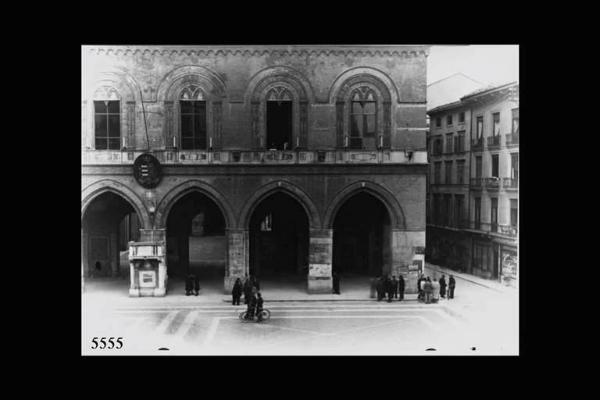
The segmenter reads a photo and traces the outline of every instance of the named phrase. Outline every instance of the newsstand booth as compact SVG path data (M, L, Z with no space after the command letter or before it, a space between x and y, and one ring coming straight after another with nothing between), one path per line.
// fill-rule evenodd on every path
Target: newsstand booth
M133 297L157 297L166 295L167 279L165 253L165 242L129 242L130 282L129 295Z

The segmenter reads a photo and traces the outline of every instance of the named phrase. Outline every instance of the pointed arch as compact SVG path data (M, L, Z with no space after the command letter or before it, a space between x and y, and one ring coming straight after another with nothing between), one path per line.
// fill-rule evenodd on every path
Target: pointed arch
M122 198L130 204L136 212L144 229L152 229L152 224L149 213L143 201L136 193L126 186L112 179L104 179L89 185L82 190L82 200L81 217L83 221L87 208L95 198L106 192L111 192L116 194Z
M185 195L195 191L200 193L206 196L215 203L222 213L225 220L225 229L233 229L235 226L235 219L234 214L230 205L224 196L216 189L208 183L198 180L189 180L171 189L160 201L156 209L156 215L155 219L157 228L166 228L167 219L170 211L174 204Z
M274 181L263 186L256 191L245 201L244 206L239 214L238 223L239 228L244 229L249 229L250 221L252 215L257 206L265 199L271 195L278 192L282 192L289 195L297 201L303 207L309 222L309 229L320 229L321 223L319 212L311 198L299 187L294 184L287 181Z
M358 181L347 186L339 192L329 204L323 220L324 228L329 229L333 229L334 220L341 206L350 198L359 193L364 192L370 194L382 202L386 208L388 212L393 229L406 230L405 216L402 208L393 193L379 184L368 181Z

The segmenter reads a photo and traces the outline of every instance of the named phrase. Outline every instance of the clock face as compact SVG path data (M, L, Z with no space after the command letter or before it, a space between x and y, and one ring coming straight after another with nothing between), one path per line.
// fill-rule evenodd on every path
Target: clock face
M136 158L134 162L134 177L139 184L145 188L150 189L156 187L162 178L161 171L161 166L158 160L153 155L145 153Z

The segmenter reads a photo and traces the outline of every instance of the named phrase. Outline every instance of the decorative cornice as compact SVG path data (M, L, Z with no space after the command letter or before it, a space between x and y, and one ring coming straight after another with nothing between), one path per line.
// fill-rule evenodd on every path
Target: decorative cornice
M257 46L247 46L83 46L85 52L91 55L106 56L182 56L180 55L202 57L235 55L248 56L326 56L379 57L391 57L410 58L429 55L429 46L425 45L371 45L353 46L335 45L329 46L323 45Z

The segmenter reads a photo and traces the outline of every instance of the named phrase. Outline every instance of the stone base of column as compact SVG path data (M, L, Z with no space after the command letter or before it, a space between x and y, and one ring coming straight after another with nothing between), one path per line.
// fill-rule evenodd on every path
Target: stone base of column
M310 277L309 275L307 283L307 292L310 294L331 294L333 289L332 282L332 277Z

